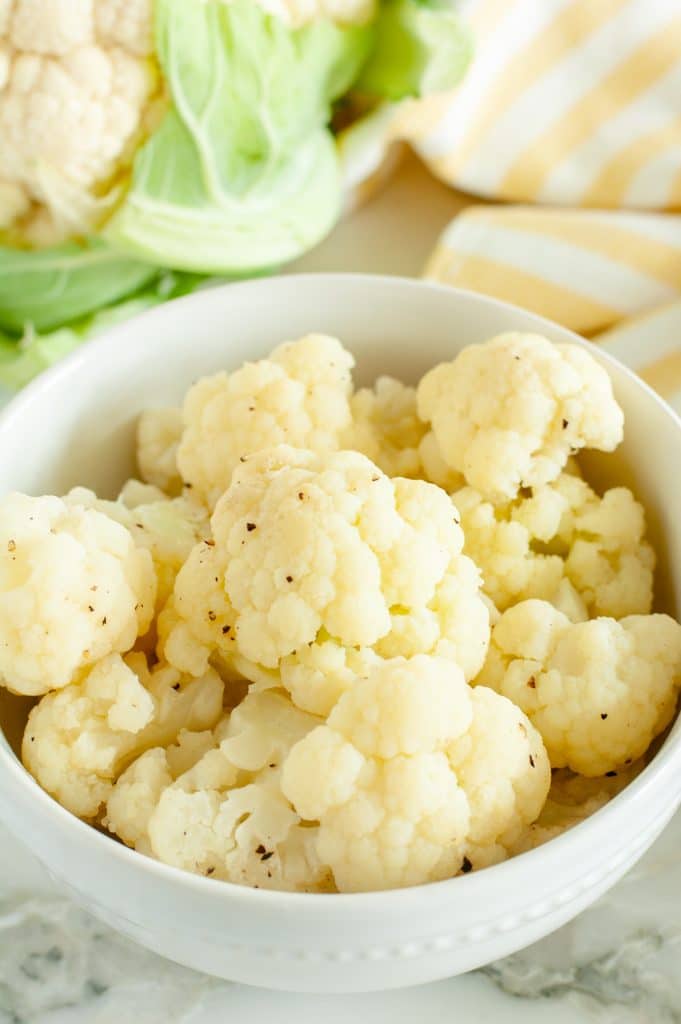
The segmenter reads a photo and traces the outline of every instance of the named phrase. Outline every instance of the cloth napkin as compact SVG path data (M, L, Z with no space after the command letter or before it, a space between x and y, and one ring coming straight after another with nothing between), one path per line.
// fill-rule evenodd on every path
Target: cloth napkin
M589 337L625 361L681 411L681 3L677 0L468 0L460 5L476 39L475 58L462 85L456 91L415 104L383 109L373 121L385 140L406 140L440 179L482 201L466 208L444 231L424 273L428 278L486 293L531 309ZM375 166L379 165L377 145L373 152Z

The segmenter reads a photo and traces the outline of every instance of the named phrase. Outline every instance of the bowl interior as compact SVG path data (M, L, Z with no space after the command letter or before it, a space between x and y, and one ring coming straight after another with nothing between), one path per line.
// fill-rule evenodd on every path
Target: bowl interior
M397 279L354 275L311 275L254 281L210 290L159 308L113 330L80 351L26 389L0 417L0 492L63 493L74 485L86 485L111 498L134 471L134 430L139 412L153 405L176 404L197 377L262 357L281 342L315 330L338 336L357 358L356 381L367 384L383 373L415 383L430 366L453 357L462 347L508 330L540 332L556 342L579 341L568 331L521 310L470 293ZM681 519L674 514L680 497L681 423L668 407L628 371L593 347L592 351L607 367L626 417L625 441L615 455L591 454L583 461L589 481L600 490L617 482L632 486L647 508L651 535L659 556L656 607L677 615L681 601ZM31 701L0 692L0 743L17 751Z

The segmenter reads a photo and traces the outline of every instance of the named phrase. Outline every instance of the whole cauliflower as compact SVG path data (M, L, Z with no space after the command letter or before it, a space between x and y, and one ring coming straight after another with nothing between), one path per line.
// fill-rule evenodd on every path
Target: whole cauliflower
M329 869L319 861L315 850L316 828L300 827L300 819L282 793L280 785L281 766L291 748L320 721L294 707L283 692L252 693L215 728L210 748L183 773L178 775L178 755L174 750L146 752L119 780L108 803L108 824L127 842L169 864L215 878L257 887L309 891L328 890L330 882Z
M172 407L146 409L140 416L137 427L137 461L141 477L146 482L156 486L168 495L178 495L183 487L177 464L177 453L182 433L183 426L181 409Z
M0 150L0 230L17 234L23 242L45 246L93 229L104 219L119 195L109 185L131 159L134 149L152 126L154 113L163 89L152 59L152 0L126 0L125 4L108 0L3 0L0 13ZM107 200L98 199L102 186L109 190Z
M563 473L550 484L524 490L510 502L493 504L468 486L451 495L460 513L465 539L464 550L482 570L483 588L501 612L521 600L536 598L550 601L578 621L595 614L620 618L630 614L648 614L652 606L655 554L645 539L645 512L626 487L612 488L600 498L585 481L572 474ZM571 611L565 602L568 594L571 598Z
M420 382L417 394L419 416L430 423L445 464L464 474L467 483L495 502L514 498L520 488L545 484L557 477L570 455L585 447L612 452L623 438L623 415L614 398L608 374L587 351L575 345L555 344L536 334L505 333L483 344L467 346L451 363L443 363L429 371Z
M379 659L432 652L454 660L471 679L484 662L489 634L489 611L479 592L479 572L461 552L463 539L456 510L445 492L425 482L387 477L365 457L352 451L318 454L281 447L249 457L238 469L212 517L213 541L197 547L178 576L172 600L159 625L162 653L185 671L202 672L213 650L239 657L245 676L256 680L264 668L289 689L297 705L316 714L328 714L342 692Z
M22 761L42 787L75 815L84 818L94 818L109 795L117 777L132 760L149 747L172 744L182 729L201 730L213 727L221 715L223 686L218 674L211 670L198 679L184 677L172 667L160 665L149 671L144 654L134 653L126 656L110 655L96 664L83 679L44 697L29 715L22 746Z
M246 364L232 373L223 372L201 380L188 391L183 408L184 430L178 451L177 461L184 481L212 508L229 485L234 469L250 454L284 443L320 452L338 449L341 436L351 423L350 401L353 358L336 339L323 335L309 335L296 341L279 345L266 360Z
M655 737L661 733L673 717L681 678L681 626L668 616L660 614L628 616L620 621L603 617L575 624L549 603L531 599L507 610L494 628L488 659L476 682L504 694L526 713L543 737L553 768L566 766L585 776L601 776L641 757Z
M365 680L342 696L325 725L318 726L295 746L284 763L282 789L302 818L320 823L317 845L319 858L330 865L339 892L395 888L443 879L504 857L503 845L538 816L549 788L550 768L539 736L519 710L496 694L471 691L457 666L443 659L419 656L409 660L399 658L379 664ZM497 846L491 858L485 848Z
M423 475L419 446L427 428L418 417L416 406L416 389L388 376L378 378L373 388L361 388L353 395L351 401L352 424L342 441L341 447L357 450L372 460L386 475L416 478Z
M6 688L20 694L39 695L68 685L78 674L111 653L128 651L149 627L154 610L155 582L152 560L148 552L137 548L127 530L98 511L54 497L31 497L13 492L0 501L0 676Z

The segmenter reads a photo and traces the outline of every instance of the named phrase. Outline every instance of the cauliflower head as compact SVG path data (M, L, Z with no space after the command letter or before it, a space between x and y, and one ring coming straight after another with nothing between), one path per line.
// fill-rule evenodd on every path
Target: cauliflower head
M480 855L480 866L504 855L503 851L490 858L487 848L515 836L516 820L529 823L539 814L548 790L550 770L541 739L522 713L495 694L470 691L459 668L446 660L421 655L409 660L397 658L377 666L366 679L342 696L325 724L318 726L293 747L284 765L281 788L303 819L319 822L317 849L320 859L329 864L339 891L364 891L402 887L443 879L472 868Z
M285 693L270 691L249 694L214 730L209 748L185 770L179 774L177 749L148 751L121 776L108 802L107 819L110 827L128 843L171 865L219 879L257 887L304 891L329 890L329 869L319 861L316 850L316 827L300 826L300 819L280 790L281 766L291 748L320 722L293 706ZM192 738L192 753L198 750L204 739ZM128 794L135 798L129 806L125 801ZM179 748L185 764L188 756Z
M668 616L661 614L629 616L619 621L605 617L575 624L546 601L527 600L506 611L494 628L488 659L476 682L505 695L526 713L543 737L553 768L567 767L584 776L599 776L641 758L654 738L663 731L673 717L681 678L681 626Z
M645 538L645 512L627 488L615 487L601 497L581 478L565 472L550 484L524 489L510 502L493 504L469 486L451 495L460 513L465 539L464 550L482 570L483 588L502 612L519 601L534 598L550 601L577 621L599 614L619 618L633 614L648 614L652 607L655 555Z
M136 147L151 128L162 88L152 55L152 0L48 0L4 0L0 17L0 136L4 140L0 152L0 229L34 245L49 245L98 227L119 195L110 185L130 163ZM107 201L97 197L108 190Z
M116 778L131 761L147 748L173 743L182 729L197 731L214 727L222 712L223 683L212 669L200 678L187 678L168 665L159 665L150 671L143 653L132 653L123 658L117 654L110 655L98 662L83 679L55 692L45 695L29 714L22 745L22 758L25 766L47 792L78 817L93 819L110 794Z
M456 661L469 679L478 672L484 660L489 636L489 611L479 592L479 571L461 552L463 541L456 510L443 490L422 481L388 478L365 457L352 451L320 454L281 447L249 457L238 469L212 517L213 541L197 547L178 576L172 600L160 623L161 649L168 660L187 671L202 671L213 650L241 658L242 672L253 680L269 670L272 683L286 686L298 706L317 714L328 714L342 692L378 660L421 653L438 654Z
M608 374L585 349L569 344L554 344L535 334L504 333L483 344L467 346L452 362L440 364L427 373L420 382L417 393L419 417L429 422L445 463L464 475L467 483L493 501L513 499L521 487L542 485L556 478L571 454L585 447L611 451L622 441L623 414L614 398Z
M78 674L109 654L129 650L150 625L154 607L155 581L150 553L137 548L126 530L99 511L55 497L31 497L13 492L0 501L0 676L5 686L13 692L36 696L68 685Z
M417 478L423 475L419 446L427 428L418 417L416 405L416 389L392 377L379 377L373 388L361 388L351 398L352 425L342 439L341 447L356 450L370 458L387 476Z
M168 495L179 495L182 488L182 482L177 464L177 453L183 429L182 412L180 408L168 407L146 409L140 416L137 427L137 462L142 480L157 487Z
M200 380L186 395L183 410L184 429L178 451L177 460L183 478L211 508L229 485L234 469L250 454L283 443L320 452L338 449L341 435L350 425L351 370L355 360L336 339L323 335L309 335L294 342L288 342L276 348L268 358L246 364L232 373L223 372Z

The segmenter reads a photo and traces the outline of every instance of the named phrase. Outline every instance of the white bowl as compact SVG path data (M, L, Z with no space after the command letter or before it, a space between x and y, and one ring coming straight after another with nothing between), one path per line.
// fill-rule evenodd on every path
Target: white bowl
M602 811L544 847L479 873L413 889L370 894L318 896L258 891L187 874L136 854L72 817L38 787L14 755L28 702L4 695L0 712L5 735L0 740L0 816L77 901L109 924L156 952L209 974L271 988L345 992L404 986L465 972L525 946L560 926L596 899L633 865L669 821L681 798L681 727L679 721L647 769ZM0 491L57 492L84 483L112 495L131 470L134 418L147 405L178 401L192 380L202 374L265 355L277 343L313 330L337 334L356 355L360 381L388 372L412 381L438 361L449 359L464 345L509 329L539 331L554 340L586 344L566 330L523 311L474 294L399 279L348 275L320 275L259 280L220 288L174 302L115 329L67 359L20 394L0 418ZM626 479L646 502L661 563L661 605L672 613L678 611L681 592L681 519L678 515L681 422L657 396L622 365L592 349L609 373L626 417L626 438L619 455L595 458L591 468L597 484Z

